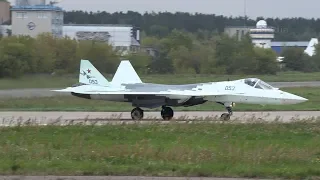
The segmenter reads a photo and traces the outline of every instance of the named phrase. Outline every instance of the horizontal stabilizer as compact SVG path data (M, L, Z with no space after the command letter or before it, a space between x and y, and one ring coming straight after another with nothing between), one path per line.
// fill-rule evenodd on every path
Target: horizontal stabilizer
M66 89L55 90L51 90L49 91L58 92L72 92L72 89L66 88Z
M119 85L123 84L127 84L142 83L142 82L140 78L134 69L129 60L124 60L122 61L121 61L115 74L112 80L112 84Z

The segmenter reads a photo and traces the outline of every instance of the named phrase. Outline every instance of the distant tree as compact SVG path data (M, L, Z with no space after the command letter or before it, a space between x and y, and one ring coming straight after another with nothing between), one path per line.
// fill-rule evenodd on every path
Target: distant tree
M57 45L57 40L49 33L38 34L34 43L32 53L33 51L33 57L37 67L37 72L42 73L51 73L53 72L55 68L55 64L57 56L57 48L59 48Z
M168 28L168 27L163 26L159 25L154 25L150 26L149 34L160 38L166 37L170 32Z
M255 19L240 17L229 17L220 15L195 13L195 14L180 12L173 13L167 12L162 12L156 13L154 12L141 14L137 12L129 11L125 13L121 12L109 13L104 11L100 12L69 11L65 13L65 17L64 20L66 24L72 23L81 24L129 24L140 27L148 36L155 36L163 38L173 31L175 29L180 31L184 30L193 33L197 33L199 38L206 38L206 32L212 32L223 33L226 26L243 26L244 22L245 22L247 26L255 26L256 22L261 19L265 19L269 26L273 26L275 29L275 41L286 41L309 40L313 37L319 37L320 27L320 19L292 18L271 18L259 17Z
M77 55L76 62L78 63L74 63L78 66L74 69L78 69L79 65L79 59L86 59L91 61L94 65L94 66L99 67L99 71L103 72L104 73L111 73L109 74L115 73L117 67L120 61L119 57L113 49L111 45L108 44L103 42L87 41L80 41L77 51Z
M235 60L236 55L238 46L238 42L235 38L227 36L228 35L223 34L216 42L216 61L217 65L220 69L222 73L233 74L237 69L234 68L233 64Z
M26 59L29 58L29 54L30 54L27 50L26 46L24 44L16 42L10 42L2 43L5 41L1 41L0 48L0 77L9 77L16 78L21 77L28 68L28 65Z
M259 48L260 47L256 47L254 48L256 63L256 68L254 73L257 74L276 74L279 70L279 65L277 61L276 60L277 55L276 54L273 50L269 49Z
M256 69L258 62L256 58L255 60L255 55L254 46L249 35L245 35L242 39L241 41L235 42L236 46L234 50L235 51L234 54L235 54L232 60L233 60L232 64L228 65L233 69L233 73L240 74L251 74L256 73Z
M284 61L283 61L288 69L294 71L301 71L304 69L305 63L303 60L305 59L306 54L305 54L303 49L296 47L288 47L290 48L285 48L281 54L284 58Z
M57 70L62 73L66 73L75 72L75 70L76 70L74 65L78 63L75 63L80 61L81 60L77 59L77 47L78 45L76 41L71 39L67 37L65 37L61 39L57 39L56 43L56 47L55 49L56 53L55 70Z
M191 54L189 50L189 49L184 46L180 46L173 49L169 52L168 57L172 60L174 68L176 73L195 73L195 69L191 66Z
M140 52L136 53L131 53L127 55L126 56L124 59L129 59L132 65L136 71L140 74L145 74L149 72L149 69L152 62L152 57L146 53Z
M142 39L141 44L141 46L146 47L150 47L159 48L160 39L159 39L155 37L151 36L150 37L146 37Z

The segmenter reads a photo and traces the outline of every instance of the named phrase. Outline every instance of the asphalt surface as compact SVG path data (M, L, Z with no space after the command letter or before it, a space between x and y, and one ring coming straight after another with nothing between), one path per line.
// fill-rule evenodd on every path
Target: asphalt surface
M0 90L0 99L17 98L23 98L42 97L62 96L70 96L70 93L54 92L49 90L59 89L61 88L35 88L33 89L20 89ZM311 81L309 82L269 82L272 86L280 88L289 87L320 87L320 81Z
M79 123L89 125L121 124L130 124L135 123L148 124L156 122L165 124L174 121L185 123L185 122L198 121L202 121L221 122L219 119L220 115L226 112L175 112L174 120L168 121L163 121L159 112L145 112L144 120L136 121L131 120L130 112L20 112L14 111L12 112L0 112L0 126L14 126L19 124L48 125L73 125ZM277 111L275 112L234 112L234 113L230 121L237 123L262 122L272 122L277 121L286 123L290 122L303 120L312 122L312 121L320 119L320 111Z

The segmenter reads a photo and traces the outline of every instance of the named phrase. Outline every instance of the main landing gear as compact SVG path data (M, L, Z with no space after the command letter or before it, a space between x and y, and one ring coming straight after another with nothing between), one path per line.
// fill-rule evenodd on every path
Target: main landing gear
M141 108L137 107L138 108L134 108L131 112L131 118L134 120L141 120L143 118L144 114L143 110Z
M166 106L162 106L161 115L164 121L165 120L171 120L173 118L174 112L172 109L172 108ZM134 108L131 112L131 118L134 120L139 120L143 119L144 113L144 112L141 108L137 107L138 108Z
M232 110L232 106L233 108L235 104L233 103L220 103L220 102L218 103L225 106L228 113L223 113L220 118L221 120L226 121L230 120L230 116L231 117L233 113ZM172 119L174 115L174 110L173 112L172 108L166 106L162 106L161 115L164 121L165 120L170 120ZM143 119L144 113L144 112L141 108L137 107L131 111L131 118L134 120L139 120Z
M229 112L227 113L223 113L220 118L221 120L226 121L230 120L230 116L231 117L233 113L232 111L232 107L236 104L232 103L226 103L222 104L224 103L218 103L223 105L225 106L227 111Z
M172 109L172 108L166 106L162 106L161 115L164 120L171 120L173 117L174 113Z

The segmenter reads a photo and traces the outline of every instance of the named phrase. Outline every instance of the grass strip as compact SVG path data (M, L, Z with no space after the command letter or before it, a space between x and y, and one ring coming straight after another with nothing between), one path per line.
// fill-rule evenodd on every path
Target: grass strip
M23 127L1 128L0 149L0 173L4 175L128 175L165 176L193 176L236 177L284 178L297 179L320 176L320 122L310 123L297 122L288 124L274 123L262 123L240 124L225 123L217 124L202 123L194 124L177 124L173 123L165 125L121 125L99 126L72 126L58 127L54 126L38 127Z

